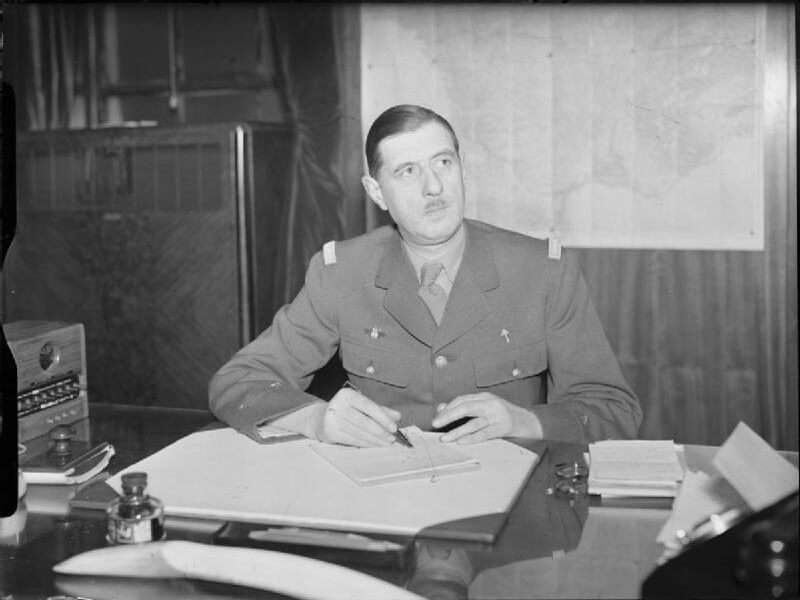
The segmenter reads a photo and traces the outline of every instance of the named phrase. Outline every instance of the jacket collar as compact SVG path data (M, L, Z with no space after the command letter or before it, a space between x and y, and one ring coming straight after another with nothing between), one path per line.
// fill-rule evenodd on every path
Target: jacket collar
M417 294L419 284L413 267L405 252L398 231L391 239L380 261L376 274L375 285L387 291L383 306L409 333L427 345L436 348L442 347L466 332L488 315L489 309L483 293L498 287L499 281L496 266L488 244L482 231L469 221L465 219L466 241L463 258L451 292L441 325L437 327L427 308Z
M466 243L459 273L466 264L482 291L488 291L494 289L499 285L499 281L494 259L484 234L473 221L465 218L464 223L466 235ZM399 233L395 227L394 233L379 263L375 280L375 286L384 289L390 289L406 265L413 271L410 261L406 255Z

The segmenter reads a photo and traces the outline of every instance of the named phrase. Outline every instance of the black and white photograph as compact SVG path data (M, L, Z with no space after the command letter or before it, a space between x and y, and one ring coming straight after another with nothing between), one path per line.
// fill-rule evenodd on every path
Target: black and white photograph
M797 9L794 2L516 2L10 2L0 5L0 242L0 393L0 600L282 599L327 600L731 599L800 598L797 235Z

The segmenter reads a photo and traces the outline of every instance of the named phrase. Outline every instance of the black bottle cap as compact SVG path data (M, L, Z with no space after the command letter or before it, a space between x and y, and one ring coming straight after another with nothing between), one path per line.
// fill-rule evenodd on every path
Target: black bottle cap
M129 472L131 473L126 473L121 476L121 481L123 490L130 490L132 491L138 488L141 492L147 487L147 473L143 472Z

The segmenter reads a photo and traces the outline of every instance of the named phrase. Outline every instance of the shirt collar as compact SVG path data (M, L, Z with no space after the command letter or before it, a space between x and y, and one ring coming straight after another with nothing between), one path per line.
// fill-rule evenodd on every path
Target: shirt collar
M436 256L424 257L412 248L403 240L403 246L419 280L422 267L426 261L438 261L442 263L444 268L443 271L452 284L454 281L462 260L466 243L466 227L462 224L452 238L445 243L440 254Z

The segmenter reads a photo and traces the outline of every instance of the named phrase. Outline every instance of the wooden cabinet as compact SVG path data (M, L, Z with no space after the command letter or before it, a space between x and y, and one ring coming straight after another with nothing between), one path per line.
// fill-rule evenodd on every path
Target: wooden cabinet
M206 408L208 379L234 352L268 324L281 302L284 281L274 261L283 231L291 170L292 132L285 126L249 123L196 126L137 128L19 134L17 141L17 231L3 270L4 322L31 318L85 324L90 402Z

